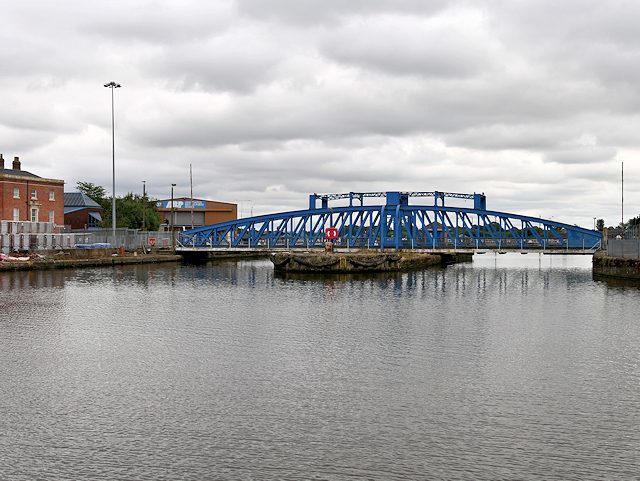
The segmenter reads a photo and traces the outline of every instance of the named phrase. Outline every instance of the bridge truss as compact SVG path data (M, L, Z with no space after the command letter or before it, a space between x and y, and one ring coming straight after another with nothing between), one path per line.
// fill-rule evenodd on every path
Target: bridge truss
M544 219L486 210L485 197L478 194L464 198L475 198L475 208L416 205L408 205L408 196L424 197L431 193L414 193L386 192L387 203L383 205L353 206L351 199L362 197L350 196L350 206L330 208L323 197L313 194L309 209L247 218L202 227L183 232L178 237L178 246L184 248L311 248L324 246L326 228L336 228L338 238L334 242L334 247L390 249L494 249L499 250L520 249L571 249L594 250L600 247L602 235L596 231ZM435 203L446 196L452 197L466 194L447 194L435 192ZM323 208L315 208L315 197L323 199ZM332 197L328 200L348 197Z

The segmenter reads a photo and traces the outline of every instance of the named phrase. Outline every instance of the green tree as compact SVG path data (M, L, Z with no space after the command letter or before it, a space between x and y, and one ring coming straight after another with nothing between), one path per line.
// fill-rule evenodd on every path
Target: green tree
M131 192L121 197L116 197L116 227L120 228L141 229L143 218L143 202L142 195L131 193ZM151 231L159 229L161 221L161 217L155 206L155 199L151 198L147 198L144 205L145 217L145 229ZM104 204L108 204L108 208L103 207L104 211L103 218L103 227L112 227L111 219L112 215L111 206L111 199L107 199Z
M80 192L84 194L99 204L100 204L104 211L105 207L104 204L107 199L107 193L105 188L94 184L89 182L83 182L79 181L76 185L76 189ZM109 205L110 208L110 202Z
M116 197L116 227L120 228L141 229L143 217L143 202L142 195L129 193L121 197ZM106 189L89 182L77 182L76 186L77 190L83 193L98 203L103 210L103 215L102 227L109 228L112 226L112 198L108 196ZM155 206L155 199L146 197L144 204L145 224L145 230L157 230L161 222L161 217Z
M596 222L596 229L601 232L603 231L605 224L604 220L602 219L598 219Z
M627 223L626 222L626 227L630 227L628 228L634 227L640 225L640 215L633 218L629 219Z

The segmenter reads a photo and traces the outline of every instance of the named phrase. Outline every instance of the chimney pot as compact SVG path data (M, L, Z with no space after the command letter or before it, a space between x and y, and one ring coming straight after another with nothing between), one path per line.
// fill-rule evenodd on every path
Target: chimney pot
M13 169L16 170L21 170L21 164L19 160L19 157L14 157L13 165Z
M0 154L0 169L4 169L4 159L2 154Z

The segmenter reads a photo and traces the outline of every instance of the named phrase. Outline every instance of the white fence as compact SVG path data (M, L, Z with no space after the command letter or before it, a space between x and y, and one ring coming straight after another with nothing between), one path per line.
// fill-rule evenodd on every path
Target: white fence
M52 223L39 222L13 221L0 221L0 251L6 254L15 251L33 250L54 249L66 249L75 247L75 235L67 233L60 233L60 230Z
M62 232L62 228L52 223L37 222L9 221L2 220L0 224L0 251L6 254L15 251L55 249L70 249L79 245L108 244L112 247L122 247L128 250L134 250L141 247L170 248L172 244L171 232L145 231L131 229L119 228L115 230L115 237L112 229L80 230L74 230L70 232ZM177 241L177 231L174 235L174 240Z
M43 222L12 221L2 220L0 223L0 235L15 234L52 234L61 232L53 223Z

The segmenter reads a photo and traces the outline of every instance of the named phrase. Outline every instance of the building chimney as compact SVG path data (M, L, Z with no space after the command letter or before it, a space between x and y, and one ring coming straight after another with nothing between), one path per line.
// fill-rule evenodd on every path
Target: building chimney
M4 169L4 159L2 154L0 154L0 169Z
M13 165L13 169L15 170L19 170L21 169L21 165L19 159L19 157L14 157Z

